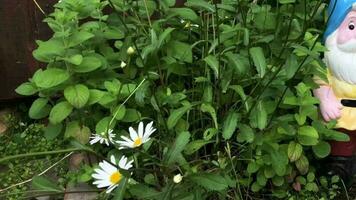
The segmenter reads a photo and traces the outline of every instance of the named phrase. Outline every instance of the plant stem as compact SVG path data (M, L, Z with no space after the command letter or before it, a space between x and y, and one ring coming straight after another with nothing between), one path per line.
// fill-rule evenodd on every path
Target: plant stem
M69 149L60 150L52 151L37 152L29 153L14 155L5 157L0 159L0 163L2 163L10 160L22 158L27 157L34 157L48 155L59 154L71 152L78 151L88 151L87 149L79 148L71 148Z

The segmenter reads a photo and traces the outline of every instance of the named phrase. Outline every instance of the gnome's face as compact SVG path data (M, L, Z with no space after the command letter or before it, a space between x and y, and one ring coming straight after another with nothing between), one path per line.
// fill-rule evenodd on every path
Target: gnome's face
M338 29L337 38L337 44L340 49L346 52L356 52L356 11L353 10L347 15L342 23Z
M356 10L351 10L336 31L334 31L331 35L327 37L325 45L329 49L325 54L325 58L328 66L331 71L332 75L341 80L347 82L351 84L356 84Z

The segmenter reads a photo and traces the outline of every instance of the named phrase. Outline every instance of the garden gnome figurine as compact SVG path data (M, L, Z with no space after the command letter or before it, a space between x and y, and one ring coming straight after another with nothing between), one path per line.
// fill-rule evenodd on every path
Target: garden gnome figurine
M315 77L315 81L321 86L314 91L314 95L320 100L320 111L325 121L337 119L337 126L338 130L347 134L350 136L350 141L346 142L331 141L331 156L328 164L330 172L337 174L347 183L351 182L355 169L356 135L356 0L331 0L329 6L328 12L329 18L326 30L324 34L324 39L325 45L328 50L325 53L325 62L328 68L327 71L328 83L327 83Z

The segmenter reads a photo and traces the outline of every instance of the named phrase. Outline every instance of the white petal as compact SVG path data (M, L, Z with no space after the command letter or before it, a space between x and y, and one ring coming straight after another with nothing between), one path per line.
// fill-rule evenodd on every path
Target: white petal
M121 136L121 138L125 140L127 142L132 143L135 142L131 140L125 136Z
M130 160L132 161L129 161L126 165L124 169L127 170L128 170L133 167L132 164L134 160Z
M143 137L144 127L144 126L143 122L140 122L138 128L138 135L141 139Z
M116 160L114 156L112 155L111 154L110 161L114 164L116 164Z
M120 168L125 169L126 161L127 163L127 158L124 156L122 156L119 162L119 166Z
M151 138L143 138L142 143L144 143L148 142Z
M92 145L96 143L101 139L97 137L94 137L90 142L91 146Z
M112 184L108 181L96 181L94 182L93 183L93 184L97 185L98 188L101 188L110 186Z
M102 176L107 175L107 176L110 174L104 171L105 170L99 169L98 168L94 170L96 172L100 175L104 175Z
M145 132L149 132L152 128L153 122L152 120L151 122L147 124L145 128Z
M150 131L145 132L145 136L149 136L157 130L153 128L149 130Z
M108 175L104 176L101 174L92 174L92 177L99 180L102 180L106 179L107 176Z
M109 193L119 185L116 184L111 186L107 189L106 193Z
M102 163L99 163L99 166L102 167L102 168L106 173L110 174L117 171L117 168L113 166L104 160Z
M130 149L133 143L129 143L124 141L120 142L117 143L121 146L123 146L130 147Z
M138 135L136 131L131 127L129 127L129 131L131 140L133 140L133 141L137 139Z

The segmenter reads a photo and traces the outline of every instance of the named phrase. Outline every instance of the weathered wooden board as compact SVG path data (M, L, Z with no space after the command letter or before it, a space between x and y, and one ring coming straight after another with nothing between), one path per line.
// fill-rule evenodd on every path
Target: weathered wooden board
M20 84L28 79L39 66L39 64L32 58L32 52L36 46L35 40L40 39L45 39L49 37L50 32L45 23L42 22L44 16L36 6L33 0L0 0L0 78L1 82L0 87L0 100L7 100L20 97L15 94L14 89ZM38 3L47 14L52 10L52 5L59 0L37 0Z

